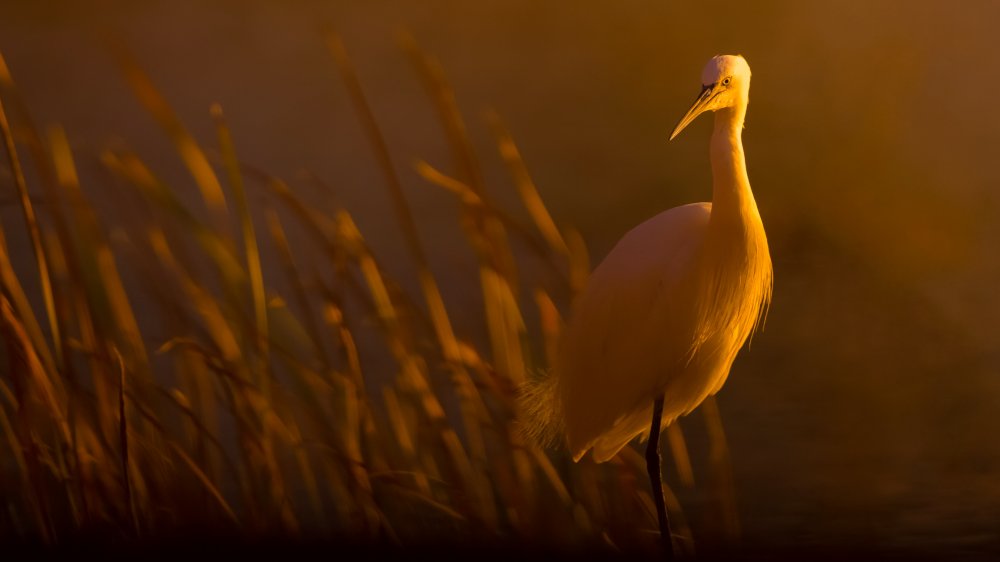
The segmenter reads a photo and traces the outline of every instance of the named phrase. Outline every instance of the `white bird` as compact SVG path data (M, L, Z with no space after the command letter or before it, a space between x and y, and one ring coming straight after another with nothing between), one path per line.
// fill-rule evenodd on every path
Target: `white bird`
M638 435L649 434L646 459L657 508L664 548L672 555L668 520L663 501L658 442L661 429L696 408L707 397L719 391L740 348L763 319L772 293L772 268L764 228L748 181L742 139L751 74L744 57L728 55L713 57L702 71L702 93L670 134L671 141L702 112L716 112L710 146L712 203L694 203L670 209L637 226L624 236L593 273L571 312L551 374L526 386L520 402L528 433L544 444L563 435L575 462L591 451L596 462L605 462Z

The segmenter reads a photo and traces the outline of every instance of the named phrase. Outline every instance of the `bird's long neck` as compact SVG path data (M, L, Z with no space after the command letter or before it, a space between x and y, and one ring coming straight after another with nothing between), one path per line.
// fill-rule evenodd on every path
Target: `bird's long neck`
M713 215L720 215L715 218L748 218L747 213L757 214L756 205L752 194L747 173L742 140L742 131L746 110L746 103L742 102L733 107L720 109L715 112L715 123L711 141L710 150L713 181Z
M698 301L702 321L698 338L705 339L714 334L737 334L729 340L732 345L728 352L731 359L762 317L762 311L770 300L773 274L765 232L749 183L741 137L746 108L745 92L741 103L716 111L710 150L713 179L713 203L703 250L705 276L699 279L701 295Z

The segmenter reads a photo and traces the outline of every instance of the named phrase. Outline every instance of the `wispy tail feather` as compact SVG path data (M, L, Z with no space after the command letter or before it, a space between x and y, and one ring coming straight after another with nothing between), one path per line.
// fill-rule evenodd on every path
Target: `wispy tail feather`
M552 447L564 432L563 421L556 377L549 372L530 379L519 387L517 403L518 407L518 417L520 421L520 433L525 439L542 447Z

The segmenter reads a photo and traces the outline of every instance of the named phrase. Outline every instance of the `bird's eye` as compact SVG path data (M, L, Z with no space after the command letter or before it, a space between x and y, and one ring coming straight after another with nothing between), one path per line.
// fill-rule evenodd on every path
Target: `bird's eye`
M727 77L722 81L722 85L724 86L728 86L729 85L731 81L731 77Z

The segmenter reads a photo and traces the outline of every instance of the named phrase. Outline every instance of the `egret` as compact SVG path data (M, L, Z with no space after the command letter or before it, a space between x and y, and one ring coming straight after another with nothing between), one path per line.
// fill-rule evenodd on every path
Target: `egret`
M742 138L752 72L742 55L714 56L703 69L701 93L670 134L671 141L702 112L715 112L709 152L712 172L712 201L685 205L664 211L628 232L593 272L574 305L560 341L557 357L549 375L526 385L520 399L527 433L543 444L563 436L575 462L591 450L596 463L609 460L636 436L648 434L646 460L663 546L668 557L674 554L662 489L659 444L660 430L695 409L705 398L720 391L738 351L762 321L771 298L772 268L765 232L748 180Z

